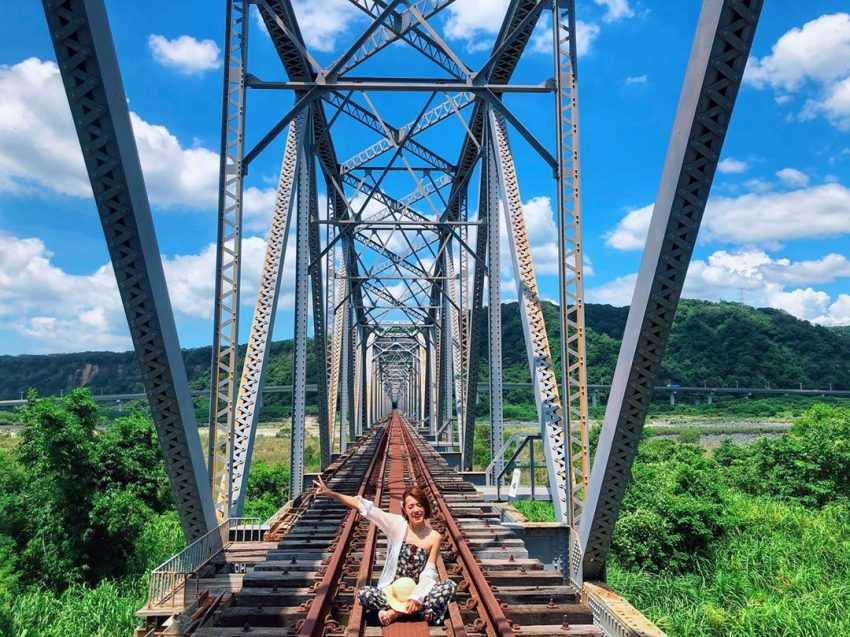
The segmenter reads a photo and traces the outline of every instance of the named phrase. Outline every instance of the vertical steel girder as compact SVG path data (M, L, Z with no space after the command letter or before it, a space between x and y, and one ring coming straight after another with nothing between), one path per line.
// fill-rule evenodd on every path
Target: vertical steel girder
M338 311L342 316L343 325L340 344L342 357L341 370L342 377L340 393L340 441L346 440L350 442L354 440L354 424L350 422L350 403L354 400L350 393L351 389L350 376L349 374L352 362L351 343L351 312L350 303L346 300L342 304ZM344 450L341 445L341 452Z
M311 119L309 111L305 109L296 120L297 126L308 131L298 148L296 200L296 265L295 288L292 422L291 433L291 463L290 498L296 498L301 494L303 487L304 457L307 337L309 268L310 254L309 241L309 226L312 201L313 160L311 139L312 135Z
M595 455L585 506L578 529L580 555L570 559L582 565L574 577L578 582L603 578L614 526L629 479L631 468L685 278L762 7L762 0L704 0L679 102L645 248L608 401L604 423Z
M349 436L349 440L352 441L356 439L358 433L356 428L355 415L356 404L355 401L355 375L356 359L355 334L357 321L354 315L353 303L349 303L348 325L344 338L346 341L347 363L346 374L345 378L347 399L345 419L348 425Z
M500 224L499 219L499 176L494 149L489 131L485 131L484 160L482 164L482 195L487 216L488 296L489 385L490 427L490 457L495 460L494 475L498 476L504 467L501 452L503 436L502 349L501 306Z
M506 125L501 115L489 110L490 142L494 147L502 197L508 230L509 241L519 297L519 305L526 345L529 365L543 442L549 480L549 490L555 511L556 520L569 523L568 491L566 469L564 461L565 443L565 432L562 409L537 285L513 158L507 135Z
M319 225L318 196L315 175L311 173L310 188L310 208L309 231L310 278L311 282L314 337L314 354L317 364L318 420L320 455L320 466L322 470L330 463L331 439L328 406L328 375L327 334L324 310L323 280Z
M361 332L360 375L360 417L359 421L361 433L369 427L367 403L368 389L368 371L367 358L369 331L366 326L361 326Z
M126 100L103 0L44 0L43 5L50 33L120 293L180 521L187 543L196 540L216 525L215 514L185 370Z
M454 267L452 253L449 245L446 252L447 276L448 305L451 339L451 348L452 374L454 393L455 412L458 428L465 422L463 415L465 406L464 395L465 388L462 377L461 332L461 318L457 308L461 305L456 278L456 272Z
M262 273L243 366L235 412L231 463L232 469L229 515L236 517L241 515L246 491L259 412L265 368L269 353L277 306L281 275L284 265L293 196L293 189L297 160L297 149L306 132L293 124L288 131L270 230L267 239ZM223 490L219 494L219 501L227 493Z
M223 97L220 160L214 325L211 370L211 388L209 413L208 468L211 486L215 483L218 462L223 458L228 464L221 469L232 476L230 461L234 421L236 386L241 258L241 240L246 82L249 13L247 0L228 0L226 17ZM219 518L227 514L224 510L218 510ZM219 502L229 502L227 498L220 498ZM225 480L229 490L230 480Z
M440 417L438 433L446 428L451 437L452 406L451 401L451 372L453 364L452 355L452 344L450 306L446 287L443 287L443 292L441 296L440 325L440 354L438 363L439 367L439 401ZM448 258L447 253L443 252L444 266L443 272L447 272Z
M424 390L425 414L428 424L429 433L433 436L436 431L435 426L435 416L433 406L433 344L432 329L430 327L423 329L425 353L425 386Z
M466 391L465 429L463 439L463 451L464 470L471 471L473 467L474 436L476 409L476 401L478 390L481 338L484 319L483 302L484 290L485 262L489 237L489 226L491 222L488 193L488 161L486 153L482 164L479 193L478 224L476 239L476 256L473 276L471 314L469 321L468 352L466 366ZM496 223L498 223L498 211L494 215Z
M345 317L349 303L346 293L346 272L343 259L338 263L332 258L328 260L333 267L337 279L331 280L329 284L334 286L333 302L330 307L334 318L332 331L330 360L329 367L328 407L329 420L332 424L336 422L336 417L339 394ZM344 436L340 425L340 452L342 452ZM339 307L336 306L337 299L341 299Z
M568 512L571 525L575 526L580 516L589 480L588 421L583 274L582 222L580 190L579 132L575 0L553 0L553 29L555 53L554 57L556 86L556 140L558 163L557 182L559 275L560 345L561 349L562 395L566 403L567 447L567 463L570 476L570 508Z

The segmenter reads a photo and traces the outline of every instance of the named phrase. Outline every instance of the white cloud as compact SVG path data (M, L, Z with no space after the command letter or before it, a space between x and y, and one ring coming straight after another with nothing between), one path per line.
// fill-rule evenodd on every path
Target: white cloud
M492 39L498 32L504 19L509 2L505 0L491 0L487 2L481 2L477 0L457 0L446 8L447 19L444 29L445 35L450 39L466 41L468 50L472 52L486 50L492 46Z
M719 172L726 174L739 174L747 171L749 167L747 163L744 161L732 158L725 158L719 162L718 167Z
M784 168L776 172L776 175L786 186L799 188L807 186L810 180L806 174L796 169L790 168Z
M808 99L800 116L801 120L808 120L819 114L823 115L837 128L843 131L850 131L850 76L841 81L831 84L824 92L822 100Z
M717 198L709 201L703 237L707 240L724 241L743 244L809 238L820 238L850 233L850 190L841 184L831 183L786 192L776 193L747 194L736 198Z
M605 241L606 245L621 250L640 250L644 247L654 205L650 204L640 208L630 210L612 231L606 234Z
M0 66L0 174L0 191L21 192L44 190L76 197L91 197L91 189L58 68L53 62L30 58L14 66ZM151 204L159 206L215 210L217 205L219 154L204 147L185 147L166 127L148 122L132 111L131 120ZM248 187L245 193L245 212L249 225L255 215L268 214L266 207L274 197L274 189Z
M587 301L593 303L608 304L616 306L622 306L629 305L631 302L637 278L637 274L632 273L615 279L601 286L589 288L586 291Z
M791 94L801 90L808 84L813 87L815 95L807 99L799 118L806 120L821 114L837 127L843 130L850 130L850 13L838 13L819 17L787 32L774 44L770 54L760 59L751 56L747 66L745 81L757 88L772 88L780 105L791 101Z
M118 294L111 266L107 264L88 275L71 275L56 266L51 261L52 255L40 239L32 238L21 239L0 233L0 329L8 330L31 342L34 351L64 351L90 349L126 349L130 344Z
M613 22L634 16L634 11L629 5L629 0L593 0L597 5L606 7L606 12L603 17L603 21L608 22Z
M89 274L70 274L53 263L52 254L41 239L0 234L0 330L18 334L24 341L28 352L80 351L86 349L124 350L131 347L126 321L111 264L107 263ZM170 295L179 327L181 318L210 319L212 315L214 286L215 246L211 243L197 254L167 256L162 260ZM242 284L242 306L252 306L256 299L265 249L265 241L257 236L243 239ZM293 304L294 270L294 237L287 248L287 256L278 310L291 309ZM242 319L250 321L250 311L243 310Z
M322 52L334 52L337 48L337 40L348 31L351 26L359 22L364 22L365 15L348 0L293 0L293 6L303 39L309 48ZM268 33L259 11L254 10L255 20L264 33Z
M815 319L814 322L825 325L850 325L850 295L846 294L840 294L834 302L828 307L826 312Z
M490 0L483 2L476 0L458 0L446 8L447 20L443 31L449 39L465 41L467 51L472 53L490 50L503 22L508 5L508 0ZM551 15L544 14L539 21L530 41L528 50L534 53L552 55L553 48ZM576 25L577 37L576 46L579 57L587 54L601 31L598 25L577 20Z
M647 84L648 80L648 76L645 74L637 76L630 76L626 77L625 82L626 85L643 85Z
M219 68L222 63L220 56L220 50L214 41L209 39L199 40L187 35L182 35L175 39L169 40L162 35L152 34L147 41L155 61L164 66L172 68L184 74L196 74L205 71Z
M850 260L841 255L829 254L817 260L795 262L785 258L775 259L760 250L747 249L736 252L716 251L705 260L695 259L690 265L682 296L710 300L743 300L750 305L772 307L813 322L828 324L850 324L850 297L842 294L834 303L826 292L812 288L813 284L827 283L850 276ZM588 301L624 305L630 303L637 277L637 274L628 274L599 287L588 289Z
M798 239L831 237L850 234L850 190L837 182L784 192L750 193L737 197L717 197L709 200L700 231L701 240L750 245ZM637 250L643 248L653 208L651 204L642 208L628 212L612 231L606 235L606 244L619 250Z
M807 80L826 83L845 77L850 70L850 14L838 13L831 15L825 15L806 23L800 28L793 28L780 37L773 46L770 54L761 58L750 57L744 80L758 88L769 87L788 92L797 90Z

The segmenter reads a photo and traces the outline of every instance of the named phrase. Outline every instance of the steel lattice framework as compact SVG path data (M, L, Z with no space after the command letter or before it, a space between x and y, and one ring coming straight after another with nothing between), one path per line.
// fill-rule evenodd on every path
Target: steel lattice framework
M295 292L292 396L291 497L298 498L303 484L309 347L316 362L315 398L322 467L329 463L334 443L341 449L396 407L436 443L461 449L463 467L471 470L482 355L487 353L492 455L502 451L501 210L504 217L550 490L557 517L572 528L563 565L575 582L603 579L610 540L760 12L762 0L704 0L635 293L592 471L588 450L576 20L574 0L511 0L498 35L484 63L474 70L441 38L433 19L454 0L347 0L364 14L367 24L341 55L323 67L308 50L290 0L226 0L225 44L209 448L204 460L103 0L43 0L46 14L185 534L191 541L215 526L217 516L238 516L243 507L290 226L294 223ZM552 173L557 206L560 319L560 380L550 347L527 230L513 146L526 144ZM285 142L259 288L241 373L237 368L243 188L248 168L262 153L270 153L279 137ZM511 81L534 30L545 14L552 22L552 76L534 85ZM254 4L281 64L282 77L263 79L248 72L250 6ZM258 90L292 96L290 106L251 144L246 139L247 103ZM508 104L538 94L551 94L553 139L538 139ZM403 46L426 71L419 78L393 75L371 62L388 52ZM395 103L412 111L400 118Z

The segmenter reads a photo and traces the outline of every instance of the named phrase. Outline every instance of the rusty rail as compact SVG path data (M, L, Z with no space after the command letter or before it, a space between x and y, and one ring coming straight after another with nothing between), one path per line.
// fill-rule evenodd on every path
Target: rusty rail
M323 634L325 627L322 621L333 598L333 594L342 575L342 569L346 553L343 548L350 546L358 512L352 509L346 513L343 525L335 544L336 548L328 564L306 617L298 633L300 637L319 637ZM376 467L378 459L387 454L379 452L372 458L366 473L367 479L362 482L358 490L358 495L363 495ZM388 438L387 432L385 428L378 449L385 449Z
M404 427L403 431L408 443L408 448L414 452L410 454L417 475L434 499L450 540L459 559L461 567L469 584L469 593L476 602L475 607L481 619L487 626L489 634L499 637L514 637L515 634L510 622L505 616L500 605L467 543L448 506L432 477L408 427Z
M370 576L374 563L374 551L377 541L377 529L375 525L370 524L363 551L363 558L358 573L356 584L356 590L366 584ZM356 593L352 605L352 609L346 629L346 637L358 637L362 635L363 623L363 610ZM372 502L379 507L383 491L383 482L382 478L385 473L389 454L383 452L381 466L378 476L375 494ZM390 436L385 433L387 442Z

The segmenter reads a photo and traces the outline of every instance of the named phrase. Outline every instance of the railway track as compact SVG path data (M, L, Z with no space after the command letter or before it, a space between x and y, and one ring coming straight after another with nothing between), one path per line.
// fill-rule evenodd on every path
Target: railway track
M358 587L378 580L387 539L355 511L326 498L315 499L308 491L270 534L278 538L278 547L267 554L266 560L248 568L241 591L221 603L192 634L202 637L233 637L237 635L319 637L323 636L416 637L447 635L458 637L568 636L583 637L603 634L593 623L591 609L580 601L575 589L564 581L561 573L530 557L521 539L500 523L500 511L477 494L396 412L324 472L325 479L333 490L350 495L359 495L392 512L400 512L400 495L408 484L415 483L427 491L433 509L432 525L443 535L438 570L441 579L452 579L459 586L443 626L429 626L424 622L400 621L388 627L364 626L363 612L355 594Z

